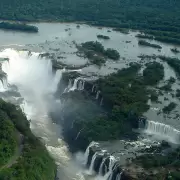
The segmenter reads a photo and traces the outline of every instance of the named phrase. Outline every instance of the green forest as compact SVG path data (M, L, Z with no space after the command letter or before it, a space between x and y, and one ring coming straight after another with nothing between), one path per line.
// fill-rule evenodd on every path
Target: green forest
M100 99L96 104L91 101L86 100L90 97L86 93L82 94L77 91L65 94L65 99L68 99L65 107L63 113L66 120L65 126L65 137L68 137L67 141L77 147L82 148L86 148L88 144L92 141L103 141L119 139L123 137L131 137L135 138L136 134L132 132L132 128L138 128L138 119L149 109L148 100L150 95L153 101L157 101L158 95L153 91L151 91L146 87L151 86L155 86L159 81L163 79L164 75L164 67L160 63L156 62L150 62L152 63L147 63L142 75L139 74L139 71L142 65L135 63L130 64L130 67L119 70L118 72L99 79L95 83L96 88L96 92L90 92L90 96L96 96L97 91L100 91L100 97L103 97L103 107L99 107ZM68 107L72 107L74 103L76 105L69 111ZM73 128L70 128L72 123L72 120L74 120L73 124ZM77 139L76 138L78 132L81 132Z
M1 22L0 25L0 29L9 30L22 31L27 32L36 33L38 32L38 28L35 26L29 25L22 23L24 24L20 23L13 23L5 22Z
M0 5L0 18L4 20L32 21L75 21L80 21L87 22L94 25L115 27L122 28L140 29L155 36L157 40L167 42L180 44L180 10L180 1L176 0L133 0L66 0L38 0L25 0L27 1L19 0L1 0Z
M0 180L36 180L34 179L41 180L55 180L56 168L54 160L50 157L46 149L42 143L33 135L29 127L29 123L25 116L19 107L3 101L4 100L0 99Z

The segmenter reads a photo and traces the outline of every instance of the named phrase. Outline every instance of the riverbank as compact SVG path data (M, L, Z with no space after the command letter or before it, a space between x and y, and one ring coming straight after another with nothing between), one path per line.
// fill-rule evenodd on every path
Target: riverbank
M18 179L25 180L29 179L50 180L54 180L56 176L56 166L54 160L50 156L46 149L39 139L33 135L30 129L28 120L27 119L19 107L17 107L14 105L6 102L0 99L1 123L0 132L1 134L6 123L1 121L9 119L9 124L6 125L6 132L9 129L15 129L18 133L16 134L21 134L17 143L17 148L16 145L14 151L8 148L12 143L6 140L6 146L0 147L0 154L7 158L6 160L0 169L0 178L3 179L14 180ZM10 139L14 139L11 133L6 135L4 133L3 135ZM2 148L6 148L6 151L2 149ZM13 153L9 154L11 150ZM4 114L6 116L1 116ZM2 141L2 134L1 139ZM16 176L13 175L16 174Z

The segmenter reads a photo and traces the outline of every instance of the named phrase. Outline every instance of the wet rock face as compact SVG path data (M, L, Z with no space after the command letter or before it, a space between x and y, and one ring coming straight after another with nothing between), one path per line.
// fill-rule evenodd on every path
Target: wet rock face
M103 158L103 155L97 155L96 159L94 163L94 171L97 173L99 173L100 166L102 162Z

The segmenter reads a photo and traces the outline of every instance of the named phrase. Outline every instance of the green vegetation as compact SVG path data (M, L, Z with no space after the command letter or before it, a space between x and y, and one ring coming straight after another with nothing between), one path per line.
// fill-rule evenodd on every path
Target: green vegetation
M161 90L169 92L172 91L172 84L174 84L176 80L174 79L176 78L171 77L170 78L165 85L161 86L160 89Z
M148 39L153 40L155 38L153 36L145 34L137 34L136 36L137 38Z
M164 69L163 65L160 64L160 63L153 61L155 62L148 63L147 62L146 67L143 72L143 76L145 84L150 85L156 85L159 81L163 79L164 75Z
M159 30L158 32L158 30L154 31L150 30L146 30L144 33L148 34L153 35L155 40L167 43L176 44L180 44L180 39L179 41L180 35L180 34L175 32L168 32Z
M129 34L129 29L123 28L116 28L112 30L120 32L124 34Z
M135 159L135 163L136 163L144 168L145 168L144 172L148 172L148 179L153 180L165 180L163 179L170 180L179 180L180 176L180 170L179 172L180 164L180 150L179 148L175 150L175 151L167 153L168 154L164 155L160 153L155 153L143 155Z
M180 53L180 51L176 48L172 48L171 51L176 54L176 53Z
M89 59L92 64L96 64L96 65L100 66L106 62L107 58L114 60L118 60L120 57L120 56L117 50L116 50L109 48L106 50L104 48L102 44L96 41L97 42L91 41L83 43L82 42L81 46L77 46L78 49L80 53L83 53L85 57Z
M114 60L118 60L120 57L119 52L116 50L109 48L106 50L105 50L104 54L110 59Z
M36 33L38 32L38 28L35 26L25 24L19 23L13 23L5 22L1 22L0 25L0 29L4 29L11 30L20 31L27 32Z
M180 25L179 27L180 21L180 11L179 13L180 5L180 1L171 0L173 1L165 0L145 0L121 0L123 1L107 0L100 1L92 0L74 0L76 1L71 0L67 1L63 0L53 0L49 1L39 0L26 0L24 3L20 0L12 1L14 0L1 0L0 13L1 19L11 20L30 21L46 20L59 21L80 21L87 22L92 25L107 26L125 29L138 29L144 31L148 34L148 33L153 34L154 32L155 39L166 42L180 44Z
M176 97L180 98L180 89L177 89L176 92Z
M92 140L96 141L113 140L121 138L124 136L136 138L136 133L132 132L132 127L137 129L138 125L138 117L140 116L150 108L147 102L149 98L149 92L142 76L138 73L141 67L139 64L134 63L129 66L131 67L120 70L116 73L110 75L96 81L96 92L92 92L92 83L89 92L92 97L96 96L97 90L101 91L100 92L98 100L96 100L97 104L93 102L87 100L89 96L86 93L79 95L79 92L75 92L69 93L66 97L67 102L72 101L71 103L76 105L74 111L72 108L70 113L67 107L73 106L69 104L64 108L65 118L67 128L65 137L68 139L69 144L73 144L75 146L82 147L82 145L84 149L84 144L87 146ZM99 106L102 96L103 98L103 106ZM68 123L69 120L72 123Z
M162 47L160 45L154 44L148 42L143 40L139 40L138 43L139 45L151 47L161 49Z
M97 38L102 39L109 40L111 38L109 36L101 35L97 35Z
M168 83L160 87L160 91L161 90L168 92L172 91L172 84L170 83Z
M150 94L150 98L152 102L157 102L158 100L158 93L155 91L151 91Z
M177 104L173 102L170 103L162 109L164 113L168 114L169 113L176 108Z
M168 63L168 65L172 67L175 71L178 76L180 76L180 60L176 58L167 57L163 56L159 56L160 59Z
M8 161L13 155L15 151L17 144L17 137L16 139L17 134L16 130L13 125L13 124L10 120L6 113L0 109L0 168L8 162Z
M0 180L32 180L36 179L41 180L54 180L56 171L56 167L53 159L49 155L46 149L39 140L39 139L34 136L30 130L29 123L19 107L5 102L2 100L0 100L0 141L1 139L0 146ZM14 152L17 151L18 153Z

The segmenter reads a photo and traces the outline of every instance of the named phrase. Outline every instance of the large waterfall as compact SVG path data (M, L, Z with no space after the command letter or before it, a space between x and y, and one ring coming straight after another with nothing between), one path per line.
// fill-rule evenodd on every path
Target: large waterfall
M171 142L176 144L180 144L180 131L168 125L161 123L153 121L148 121L148 120L146 121L145 132L149 134L155 135L160 138L164 140L167 140Z
M10 85L7 90L11 90L11 85L15 85L20 93L24 101L21 106L28 119L30 119L30 125L33 132L37 137L41 137L51 155L53 156L58 166L58 172L60 175L61 180L66 180L79 179L83 180L84 178L79 167L74 166L71 161L71 157L67 147L65 143L61 138L60 127L52 122L48 115L49 109L61 104L56 104L56 102L53 95L56 91L61 78L62 74L64 70L57 70L55 73L52 69L52 65L51 60L39 57L39 53L30 53L27 51L17 51L13 49L6 49L0 53L0 58L9 59L0 63L2 63L2 69L7 75L7 81Z
M120 180L121 178L122 171L117 162L118 162L115 158L115 157L109 154L108 154L106 150L101 150L97 149L97 150L98 151L91 150L99 147L98 146L99 144L95 142L91 142L89 146L88 146L84 155L84 161L86 164L87 165L89 160L90 160L88 174L92 175L96 170L97 175L98 175L96 179L99 180L112 180L115 176L115 179ZM95 154L91 155L89 155L93 152ZM99 166L97 169L97 164L99 164ZM96 162L99 161L100 159L100 162ZM100 157L102 158L97 158ZM91 153L89 152L91 151Z
M83 78L79 77L75 79L74 80L70 79L69 80L67 88L65 88L64 93L65 93L76 90L80 90L80 91L84 90L85 82L85 80Z

